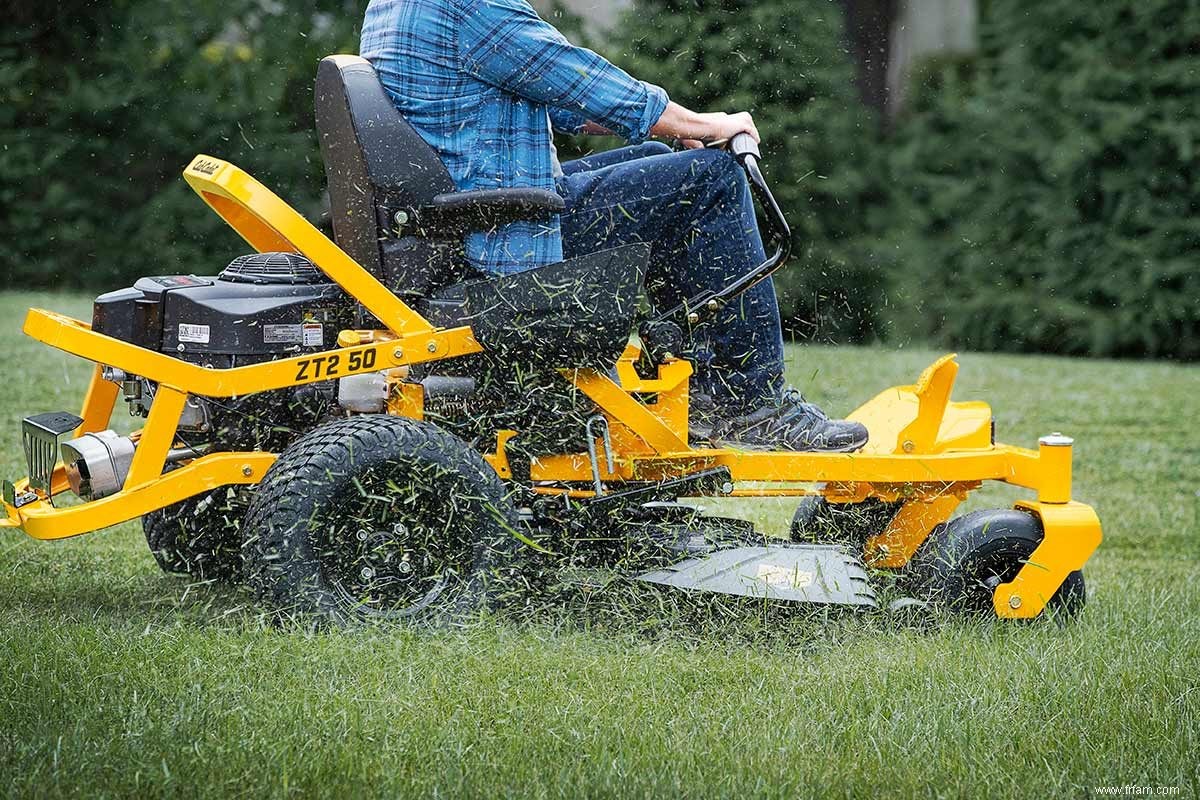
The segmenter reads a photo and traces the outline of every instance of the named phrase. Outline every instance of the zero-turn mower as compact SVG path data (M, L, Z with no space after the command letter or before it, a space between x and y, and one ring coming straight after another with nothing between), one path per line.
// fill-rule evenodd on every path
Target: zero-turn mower
M543 219L563 209L558 194L531 188L458 192L436 154L399 115L366 60L335 55L321 62L317 82L317 123L328 180L335 242L233 163L201 154L184 170L186 182L257 252L237 258L216 277L148 277L96 299L91 325L39 308L27 313L25 334L96 364L81 411L36 414L22 424L29 477L4 484L4 526L46 541L75 536L141 517L150 548L165 571L246 582L266 608L339 623L367 617L433 619L483 606L531 554L560 563L613 568L656 585L790 602L875 607L874 570L898 573L918 598L1013 619L1078 609L1085 599L1081 569L1102 539L1095 511L1071 499L1072 440L1055 432L1030 450L997 443L988 405L950 400L958 367L952 355L936 360L914 384L887 389L849 415L868 426L871 441L860 453L770 452L721 448L689 440L689 361L683 357L685 334L787 261L790 233L758 166L757 145L746 135L731 142L779 246L769 259L727 287L656 315L641 300L648 247L628 244L519 274L497 277L473 274L462 253L465 234L520 219ZM758 536L747 522L706 516L680 499L704 497L798 497L791 542ZM952 516L961 502L987 479L1024 487L1035 494L1013 508ZM146 423L126 437L108 427L118 400Z

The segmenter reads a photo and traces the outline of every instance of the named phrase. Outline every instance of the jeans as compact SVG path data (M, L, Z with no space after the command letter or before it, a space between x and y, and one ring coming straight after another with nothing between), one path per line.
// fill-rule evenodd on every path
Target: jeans
M646 277L646 291L656 307L663 311L702 291L721 288L765 259L748 183L742 168L725 152L711 149L674 152L662 144L654 142L605 152L566 163L556 185L567 206L561 217L564 257L571 258L634 241L651 244L651 255ZM773 283L766 279L721 310L714 319L690 332L689 355L695 366L691 391L710 395L719 412L741 415L780 398L783 387L783 346L778 305Z

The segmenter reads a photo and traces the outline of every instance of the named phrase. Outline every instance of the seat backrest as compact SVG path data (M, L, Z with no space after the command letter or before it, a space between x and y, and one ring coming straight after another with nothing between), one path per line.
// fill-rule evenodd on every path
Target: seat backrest
M401 291L411 288L420 291L422 287L403 285L412 281L413 264L400 265L388 262L410 262L424 248L389 235L391 209L418 208L429 203L436 194L455 191L454 183L437 154L401 116L370 63L358 56L335 55L324 58L318 68L315 96L316 124L328 183L335 240L339 246L366 269ZM437 259L437 253L423 253L425 260Z

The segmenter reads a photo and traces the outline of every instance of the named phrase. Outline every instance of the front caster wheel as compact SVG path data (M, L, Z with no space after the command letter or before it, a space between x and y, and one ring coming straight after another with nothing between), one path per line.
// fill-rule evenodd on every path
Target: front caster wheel
M245 521L245 580L266 606L284 615L343 625L366 619L442 622L485 607L499 586L519 543L516 535L520 522L495 471L460 439L429 424L402 418L371 415L337 421L310 432L285 451L264 477Z
M1036 516L1018 509L976 511L942 524L934 529L913 558L908 573L922 592L934 602L960 612L984 616L994 615L993 596L997 586L1012 581L1043 539L1043 527ZM1068 618L1077 615L1086 602L1086 589L1082 571L1071 572L1046 605L1046 612Z

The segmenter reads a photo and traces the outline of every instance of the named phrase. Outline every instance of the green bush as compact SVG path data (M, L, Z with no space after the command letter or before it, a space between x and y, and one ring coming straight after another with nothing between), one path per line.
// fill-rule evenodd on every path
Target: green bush
M118 0L108 3L71 0L55 3L10 3L0 41L0 185L0 271L8 287L33 286L111 288L146 273L214 273L246 246L186 187L179 174L196 153L207 152L238 163L303 211L319 214L323 179L312 122L312 80L319 57L355 45L360 2L305 0L268 4L250 0L194 0L184 8L157 0Z
M1200 243L1197 133L1200 128L1200 6L1155 0L1083 4L1054 0L984 3L978 57L925 63L906 114L881 148L877 122L857 98L839 3L834 0L639 0L604 51L637 75L664 85L675 99L697 108L753 111L765 138L766 170L795 230L796 260L779 279L784 311L800 334L824 339L929 338L953 346L1102 355L1200 358L1200 272L1191 261ZM237 162L314 220L321 215L323 178L312 122L311 80L319 57L356 46L362 0L196 0L183 7L158 0L8 2L0 35L0 270L5 286L112 288L144 273L214 272L246 246L194 197L178 174L198 151Z
M879 171L877 120L861 105L853 84L853 66L844 41L844 21L840 5L832 0L740 0L717 2L690 0L639 0L624 19L608 54L640 78L662 85L674 100L698 110L752 111L764 142L764 171L793 228L796 258L777 279L784 314L802 336L856 341L871 337L879 326L885 309L883 280L863 247L884 190Z
M1119 0L1084 4L1071 0L1026 0L984 7L981 55L969 63L928 64L908 117L902 122L890 152L898 233L890 256L900 265L896 335L929 335L954 346L1112 356L1200 357L1200 214L1200 104L1200 5L1162 0Z

